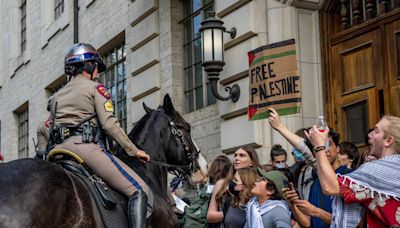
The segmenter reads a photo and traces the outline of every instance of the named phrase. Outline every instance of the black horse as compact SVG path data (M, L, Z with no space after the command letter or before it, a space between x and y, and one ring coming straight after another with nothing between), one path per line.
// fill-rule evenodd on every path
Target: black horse
M93 200L85 186L72 175L68 175L59 165L36 159L19 159L0 165L0 227L103 227L103 223ZM148 227L179 227L177 218L170 205L167 188L167 171L174 170L182 176L188 176L196 172L192 171L198 166L197 160L199 152L190 135L190 125L176 112L168 95L166 95L162 106L155 110L151 109L144 105L147 114L139 120L129 135L130 139L141 149L149 153L152 161L143 166L137 159L129 156L121 148L116 155L138 173L149 185L154 195L154 211L148 219Z

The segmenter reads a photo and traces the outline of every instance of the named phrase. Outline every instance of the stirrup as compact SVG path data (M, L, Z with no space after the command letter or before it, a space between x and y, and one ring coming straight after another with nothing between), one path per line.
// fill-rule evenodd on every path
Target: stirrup
M49 154L47 156L47 161L53 162L57 160L73 160L79 164L84 164L84 160L81 158L75 153L71 151L64 149L56 149L49 152Z

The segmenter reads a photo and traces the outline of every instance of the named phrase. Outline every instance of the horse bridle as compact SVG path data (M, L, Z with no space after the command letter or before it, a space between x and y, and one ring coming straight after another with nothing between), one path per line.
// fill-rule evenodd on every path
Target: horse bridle
M174 120L173 120L168 121L168 122L171 129L171 134L175 136L176 139L181 142L182 147L184 150L186 157L190 162L188 165L177 165L151 160L148 162L161 166L169 168L174 168L174 170L169 170L170 173L177 176L183 176L176 171L180 169L185 169L189 168L190 170L194 170L194 161L198 158L200 151L197 145L194 141L195 140L191 139L192 143L195 147L196 152L192 153L190 152L190 148L188 143L185 139L183 134L181 130L177 128L177 126Z

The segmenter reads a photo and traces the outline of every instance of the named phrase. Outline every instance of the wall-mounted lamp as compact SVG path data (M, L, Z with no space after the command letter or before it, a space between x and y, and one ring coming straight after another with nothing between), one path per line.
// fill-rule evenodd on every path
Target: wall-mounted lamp
M236 28L232 28L230 31L226 31L226 29L223 25L224 22L219 19L215 18L215 12L210 12L208 18L201 23L201 28L200 28L202 40L202 64L208 76L208 80L210 81L211 85L211 89L213 94L217 99L225 101L231 99L234 103L239 99L240 93L240 88L238 84L234 84L231 88L230 86L225 87L225 91L229 93L228 97L221 96L218 92L217 83L219 79L219 75L223 68L225 64L224 59L224 51L223 32L228 32L233 39L236 35Z

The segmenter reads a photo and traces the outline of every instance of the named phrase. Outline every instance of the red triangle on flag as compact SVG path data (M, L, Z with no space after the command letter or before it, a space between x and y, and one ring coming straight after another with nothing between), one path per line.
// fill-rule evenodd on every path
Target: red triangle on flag
M250 120L251 120L253 116L254 116L257 111L257 109L252 107L248 107L248 116Z
M248 52L248 55L249 67L255 58L255 55L253 54L254 53Z

